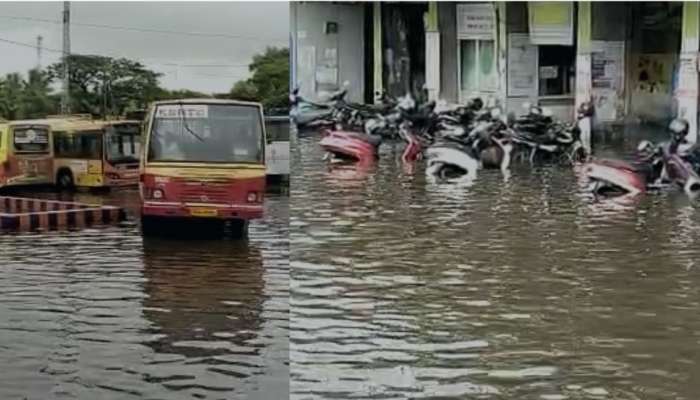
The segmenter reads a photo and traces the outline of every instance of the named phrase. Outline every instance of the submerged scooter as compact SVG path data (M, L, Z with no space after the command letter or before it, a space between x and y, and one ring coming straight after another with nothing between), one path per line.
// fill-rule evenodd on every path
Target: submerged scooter
M440 139L426 149L425 153L427 162L426 174L428 178L436 181L451 182L473 181L477 175L477 171L482 168L500 168L502 172L506 171L510 164L512 145L508 137L502 134L506 131L505 125L500 118L500 109L494 107L478 116L476 125L468 134L458 131L457 135L447 134L442 135Z
M323 137L320 142L320 146L326 151L325 159L332 162L351 162L368 163L374 160L378 157L378 149L382 142L383 138L382 132L386 126L394 123L393 121L378 114L377 117L382 119L373 124L368 122L364 124L364 132L345 129L341 127L334 129L328 129L323 132ZM399 118L402 112L408 112L415 107L415 100L408 94L399 100L395 107Z
M650 189L659 187L666 183L674 183L683 189L688 195L695 196L700 194L700 178L693 169L690 163L683 159L678 150L688 131L687 121L676 119L669 126L671 137L671 142L657 146L648 141L642 141L637 148L639 160L634 163L618 160L602 159L592 160L583 168L590 183L589 190L598 195L620 195L624 194L635 195L644 193Z
M605 159L593 160L584 166L584 172L589 182L589 190L595 194L602 196L635 195L645 193L648 188L659 185L663 170L663 160L660 149L655 148L648 157L643 157L639 162L633 163L621 160ZM638 148L639 153L654 147L650 142L642 142Z
M299 94L300 88L296 87L289 96L290 104L291 108L289 114L292 123L299 129L311 129L333 125L332 116L333 110L331 105L312 102L305 99Z
M684 152L680 150L683 145L687 144L686 137L689 130L689 126L688 122L682 119L675 119L670 123L669 130L672 136L671 142L663 148L664 174L664 178L680 187L686 194L692 197L697 197L700 193L700 178L694 169L693 164L689 162L692 158L693 154L689 152Z
M593 116L593 108L590 102L584 102L576 109L576 120L572 123L564 123L556 121L552 116L551 110L537 106L533 106L526 102L523 106L529 111L516 120L511 131L514 142L523 150L522 154L529 153L528 159L532 164L539 153L546 159L563 161L572 164L587 160L588 153L581 139L581 125Z

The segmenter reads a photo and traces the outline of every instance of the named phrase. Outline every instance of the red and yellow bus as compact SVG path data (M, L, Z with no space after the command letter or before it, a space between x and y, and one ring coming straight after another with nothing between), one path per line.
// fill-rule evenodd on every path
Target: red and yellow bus
M50 125L44 121L28 121L0 121L0 187L23 185L53 184L53 169L51 132Z
M123 120L103 121L94 121L85 116L62 116L50 118L32 120L0 121L0 187L7 186L53 184L62 189L78 187L95 188L106 188L126 186L134 186L138 185L141 130L140 122Z
M118 120L96 120L66 117L46 120L50 126L53 145L53 175L56 186L63 189L69 189L74 187L103 188L137 186L139 177L139 162L141 135L141 125L140 121Z
M266 140L262 106L256 103L228 100L206 99L185 99L154 102L148 112L144 133L145 141L142 154L140 184L142 203L142 228L145 235L158 229L158 222L181 219L190 220L231 221L232 228L242 235L247 234L248 220L261 218L263 214L263 201L266 183L265 146Z

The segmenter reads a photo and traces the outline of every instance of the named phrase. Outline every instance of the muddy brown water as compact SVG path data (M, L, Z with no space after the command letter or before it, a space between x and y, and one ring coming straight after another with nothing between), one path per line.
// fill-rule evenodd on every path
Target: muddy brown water
M87 229L73 232L0 235L0 399L287 399L289 384L288 341L288 251L289 196L269 194L266 202L265 219L251 223L249 241L219 240L143 239L133 219L138 206L138 191L121 190L100 194L81 193L57 195L49 190L31 191L24 190L10 194L102 204L126 205L132 220L122 226Z
M290 243L292 251L290 346L292 399L401 399L412 398L449 399L696 399L700 389L700 318L700 209L674 189L629 201L597 201L585 192L584 183L571 168L515 166L507 181L498 171L481 173L473 187L427 184L420 164L411 175L398 162L401 146L384 145L379 163L365 171L326 167L315 135L300 137L293 152L292 210ZM597 154L628 156L637 142L608 139L598 141Z

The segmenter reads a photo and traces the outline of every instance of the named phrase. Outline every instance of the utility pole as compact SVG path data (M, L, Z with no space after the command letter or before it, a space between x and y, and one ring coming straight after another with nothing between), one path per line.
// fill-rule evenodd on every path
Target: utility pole
M64 1L63 20L63 91L61 101L61 112L64 114L69 114L70 112L69 73L69 62L68 62L70 54L70 1Z
M37 36L37 61L36 70L40 70L42 66L41 64L42 48L42 44L43 38L41 35Z

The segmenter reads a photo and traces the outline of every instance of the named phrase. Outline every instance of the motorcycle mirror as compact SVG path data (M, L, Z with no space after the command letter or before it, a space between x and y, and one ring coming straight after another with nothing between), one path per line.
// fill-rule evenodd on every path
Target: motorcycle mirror
M653 146L650 141L646 140L640 141L637 147L637 152L641 152L640 153L647 151L652 150Z
M685 120L677 118L671 122L669 126L669 130L675 134L685 136L687 133L689 124Z

